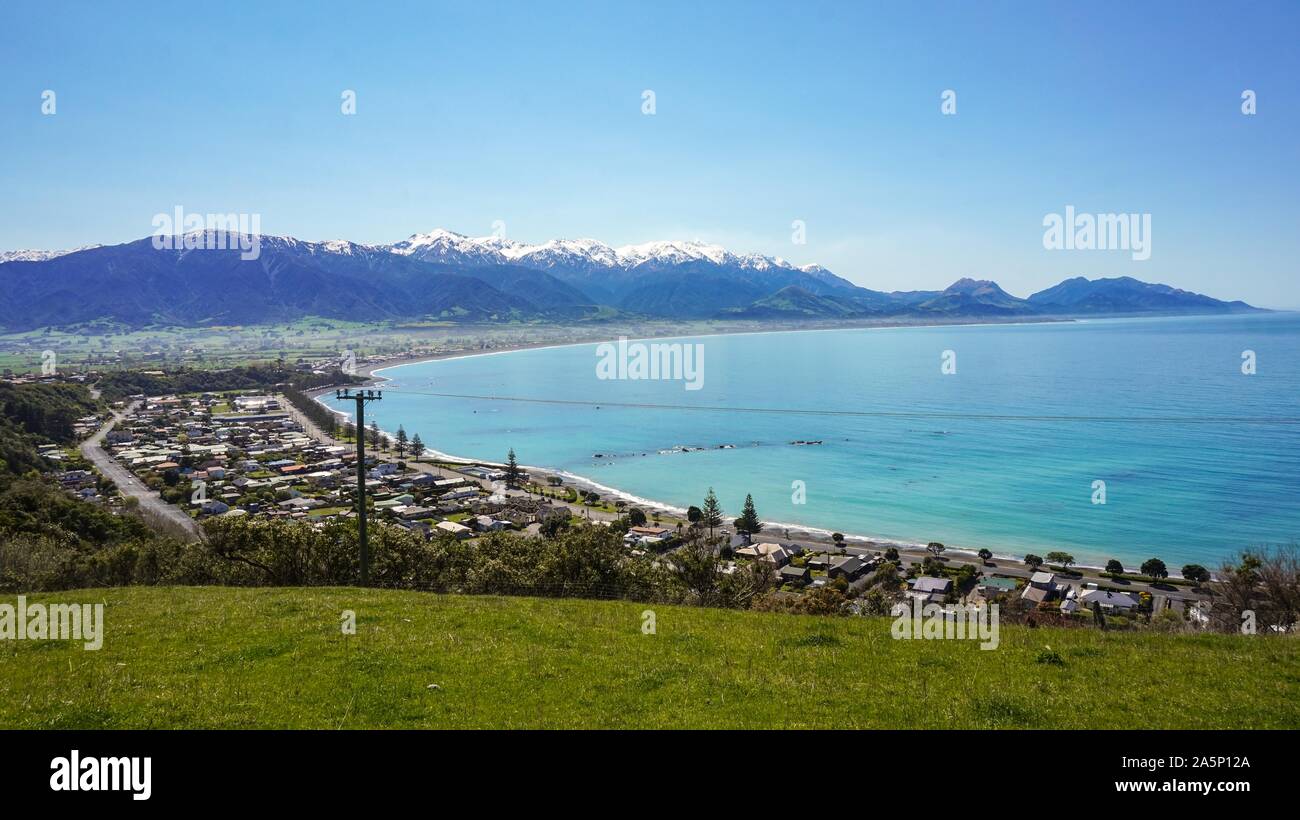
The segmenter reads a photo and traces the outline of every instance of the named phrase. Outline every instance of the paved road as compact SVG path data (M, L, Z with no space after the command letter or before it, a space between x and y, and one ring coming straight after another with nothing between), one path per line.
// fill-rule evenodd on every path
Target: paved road
M162 500L157 493L151 490L133 474L105 451L102 445L107 433L129 413L133 412L139 402L135 402L124 410L114 412L114 417L107 422L92 436L80 444L80 452L97 467L102 474L109 478L123 495L138 499L141 508L149 510L162 518L173 522L198 541L204 539L204 532L197 522L179 508Z

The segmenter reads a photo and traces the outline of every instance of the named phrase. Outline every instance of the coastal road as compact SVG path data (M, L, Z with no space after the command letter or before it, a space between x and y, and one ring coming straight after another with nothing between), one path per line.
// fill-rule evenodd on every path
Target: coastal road
M204 532L197 522L179 508L162 500L157 493L151 490L132 473L108 454L102 446L107 433L127 415L135 410L138 405L138 400L122 411L114 411L113 418L108 421L92 436L81 443L80 452L104 475L112 481L123 495L136 498L142 510L149 510L162 519L173 522L195 540L203 540Z

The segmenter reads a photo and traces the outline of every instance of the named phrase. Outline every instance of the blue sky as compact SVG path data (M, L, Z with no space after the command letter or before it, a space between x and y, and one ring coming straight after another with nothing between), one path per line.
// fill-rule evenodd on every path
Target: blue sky
M264 233L380 243L439 227L480 236L502 219L511 238L593 237L614 245L668 238L699 239L824 265L859 284L886 290L942 287L961 276L989 277L1022 297L1068 276L1132 276L1274 307L1300 307L1300 8L1297 4L1121 3L693 3L227 3L206 5L7 2L0 12L0 250L124 242L151 234L154 214L173 211L258 213ZM1088 213L1151 213L1152 258L1139 263L1122 251L1046 251L1041 220L1069 205ZM340 94L356 90L357 115L341 115ZM940 113L940 94L957 92L957 116ZM1241 114L1242 90L1256 91L1258 114ZM41 92L57 92L57 114L41 115ZM791 221L806 223L807 244L791 243ZM640 113L645 89L656 92L656 114Z

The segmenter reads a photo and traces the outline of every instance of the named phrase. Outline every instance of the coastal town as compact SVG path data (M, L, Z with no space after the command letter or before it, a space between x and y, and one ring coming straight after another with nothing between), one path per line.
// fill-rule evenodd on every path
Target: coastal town
M221 518L300 521L312 527L356 518L357 470L364 470L367 507L371 520L432 538L471 540L500 531L540 538L556 527L581 523L619 529L628 555L654 557L672 567L675 551L696 540L700 526L697 506L686 515L603 497L568 478L516 465L513 450L502 463L464 462L431 456L419 436L382 433L376 425L358 432L346 421L329 431L322 429L320 412L295 391L205 391L156 395L133 394L112 403L107 413L76 419L78 448L43 445L44 456L65 467L53 475L59 486L77 499L118 509L131 504L191 540L204 538L204 521ZM1191 628L1209 623L1208 570L1184 567L1184 579L1170 579L1162 564L1133 573L1114 563L1104 571L1073 566L1074 557L1058 552L1016 560L994 556L991 551L965 552L933 542L924 547L784 530L738 521L717 531L718 572L725 575L762 568L777 595L797 600L829 589L841 594L850 612L875 615L900 600L939 605L994 603L1043 623L1085 625L1107 617L1113 625L1158 620ZM357 463L357 436L367 439L365 465ZM385 361L364 362L365 377Z

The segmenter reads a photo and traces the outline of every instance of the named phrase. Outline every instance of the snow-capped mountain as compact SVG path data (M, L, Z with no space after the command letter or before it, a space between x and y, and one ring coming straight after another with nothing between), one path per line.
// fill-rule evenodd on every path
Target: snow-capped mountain
M795 286L819 295L864 296L872 294L816 265L798 267L783 259L754 253L737 254L719 245L689 240L654 241L614 248L595 239L555 239L539 244L527 244L496 236L474 238L440 228L388 246L390 251L425 261L471 268L506 265L543 271L590 296L591 301L638 313L709 316L726 309L741 308L784 287Z
M451 264L480 265L507 264L507 259L498 248L494 247L490 236L476 239L441 229L437 229L428 233L415 235L386 247L390 252L424 261L433 261Z
M101 247L97 245L88 245L82 247L64 250L41 250L29 249L0 252L0 264L12 261L44 261L80 251Z
M819 265L796 266L781 258L752 253L736 254L719 245L690 240L670 240L654 241L614 248L594 239L556 239L532 245L496 236L471 237L440 228L387 246L392 252L431 261L490 264L519 264L544 270L562 266L578 268L615 268L630 269L641 265L670 266L701 263L758 271L778 269L810 273L825 279L829 271ZM830 274L831 278L848 287L853 285Z
M256 324L319 317L369 321L437 320L467 323L606 320L616 317L679 319L832 320L906 316L938 321L1001 316L1243 312L1254 308L1129 279L1068 281L1026 299L1011 296L989 280L961 279L946 290L885 293L858 287L818 265L796 266L783 259L754 253L737 254L717 245L694 241L656 241L614 248L593 239L553 240L534 245L497 237L474 238L438 229L389 245L367 245L344 240L313 242L285 236L258 235L258 253L250 257L234 236L198 231L168 248L155 247L154 238L72 251L22 251L0 254L5 287L0 289L0 330L74 326L106 321L131 326Z

